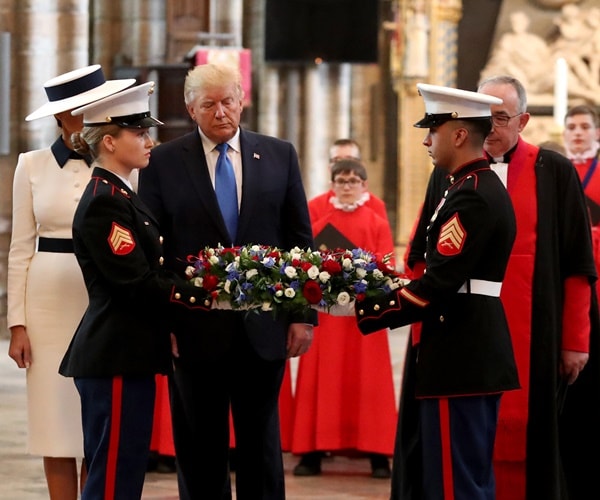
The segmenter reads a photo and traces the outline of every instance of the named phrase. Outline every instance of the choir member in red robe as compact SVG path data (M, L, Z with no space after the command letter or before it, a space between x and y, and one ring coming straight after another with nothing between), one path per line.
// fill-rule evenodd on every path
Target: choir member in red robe
M320 313L311 350L300 358L296 385L292 441L292 452L303 456L294 470L294 475L313 475L321 472L321 459L324 452L335 454L370 455L373 477L386 478L390 475L388 457L392 455L397 414L387 328L365 338L358 330L354 316L338 316ZM345 159L333 164L331 176L334 196L330 197L331 210L322 211L313 201L308 201L316 248L362 248L381 256L395 252L389 223L366 205L367 195L363 190L367 176L365 167L359 160Z

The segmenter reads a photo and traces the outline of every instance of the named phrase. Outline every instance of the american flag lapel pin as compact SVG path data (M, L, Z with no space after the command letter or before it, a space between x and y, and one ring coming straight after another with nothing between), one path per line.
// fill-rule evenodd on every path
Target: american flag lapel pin
M253 158L256 159L260 159L260 154L259 154L255 152L253 154Z

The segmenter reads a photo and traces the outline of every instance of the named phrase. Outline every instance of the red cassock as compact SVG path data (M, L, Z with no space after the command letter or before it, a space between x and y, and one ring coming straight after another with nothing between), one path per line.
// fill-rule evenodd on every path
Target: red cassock
M573 162L584 188L584 193L589 211L592 228L592 236L594 255L597 270L600 271L600 167L597 155L595 158L589 158L585 161L580 163ZM600 294L600 279L596 283L596 288L597 294Z
M552 159L547 159L545 164L540 164L537 149L520 142L512 158L507 187L517 216L518 231L502 288L501 297L507 314L522 390L505 393L501 402L494 458L498 500L513 500L529 498L532 492L549 499L556 491L553 481L549 481L547 475L557 465L558 437L551 423L552 415L561 414L553 391L545 388L559 385L553 379L559 371L553 373L547 366L558 366L555 346L584 352L590 344L585 327L578 328L563 308L562 339L550 324L541 325L560 310L560 302L552 300L551 290L562 292L549 282L539 285L558 268L558 263L564 266L564 289L578 285L571 277L593 275L582 250L582 256L575 256L573 251L563 250L562 261L548 260L559 253L554 245L539 249L540 242L553 242L547 230L568 234L571 229L571 238L584 244L586 239L584 233L575 233L573 227L582 228L572 216L556 217L564 222L564 226L552 228L548 223L555 220L548 202L554 195L546 184L544 170L551 171ZM572 423L567 425L577 401L578 386L587 382L583 375L580 381L569 388L568 397L561 416L565 443L573 440L565 437L568 432L575 432ZM589 304L589 285L583 285L580 291L579 301ZM565 215L576 203L575 199L560 200ZM563 466L573 468L566 449L562 454ZM585 422L580 418L581 428L585 428ZM545 483L544 491L537 481ZM570 294L565 291L567 304ZM540 264L545 257L547 264ZM586 375L591 374L589 366ZM567 471L569 477L574 473ZM560 325L560 320L553 323Z
M160 455L171 456L175 456L169 397L168 378L164 375L156 375L156 395L154 415L153 428L151 440L150 449Z
M319 324L314 330L314 340L308 352L299 359L294 401L293 424L291 452L301 454L315 450L348 452L357 451L392 455L397 419L397 406L395 401L392 368L387 329L364 337L359 331L354 316L336 316L319 313ZM382 256L394 251L392 236L387 221L366 206L358 207L354 212L346 212L339 209L330 211L315 221L310 201L309 206L315 239L325 227L333 228L356 247L370 250Z

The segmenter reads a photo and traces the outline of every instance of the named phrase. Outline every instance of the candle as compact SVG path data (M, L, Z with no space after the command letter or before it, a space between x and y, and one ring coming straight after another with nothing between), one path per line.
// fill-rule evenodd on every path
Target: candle
M567 111L568 99L567 76L567 64L565 58L557 58L555 65L554 103L554 110L553 115L555 123L558 127L562 128Z

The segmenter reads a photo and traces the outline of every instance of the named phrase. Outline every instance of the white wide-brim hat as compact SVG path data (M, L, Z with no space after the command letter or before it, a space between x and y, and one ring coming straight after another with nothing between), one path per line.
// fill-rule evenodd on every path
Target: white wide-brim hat
M480 93L442 86L418 83L417 88L424 101L425 107L425 116L413 126L420 128L429 128L438 126L449 120L476 120L491 119L491 105L501 105L503 101L499 98Z
M125 89L135 83L135 79L122 79L106 81L100 64L93 65L71 71L53 78L43 84L48 98L48 102L27 116L24 120L31 121L40 118L50 116L80 107Z

